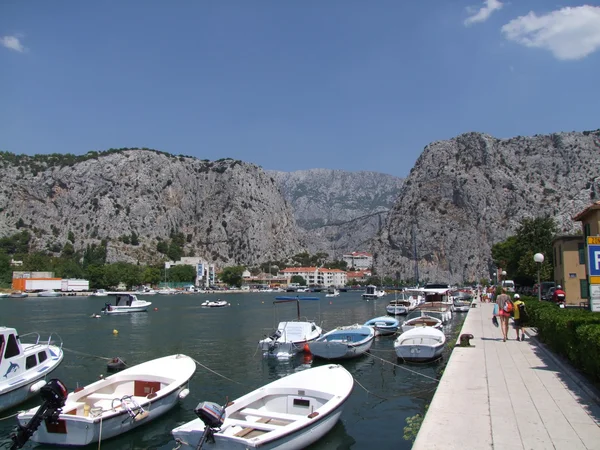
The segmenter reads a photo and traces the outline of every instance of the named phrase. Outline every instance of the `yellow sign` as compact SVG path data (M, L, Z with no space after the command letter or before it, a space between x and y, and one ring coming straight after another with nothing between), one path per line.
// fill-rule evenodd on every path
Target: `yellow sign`
M596 284L600 285L600 276L590 276L590 284Z
M588 245L596 245L600 244L600 236L589 236L588 235L587 240Z

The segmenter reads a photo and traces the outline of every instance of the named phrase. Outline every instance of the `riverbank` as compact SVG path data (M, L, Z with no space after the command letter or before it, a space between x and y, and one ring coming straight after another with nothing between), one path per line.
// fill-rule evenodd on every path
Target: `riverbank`
M500 329L493 326L491 321L493 304L478 303L469 311L460 334L473 334L470 347L455 347L418 434L413 449L462 449L466 448L493 449L567 448L572 449L600 449L600 406L568 368L558 364L551 354L530 335L525 342L517 341L511 323L508 342L503 342Z

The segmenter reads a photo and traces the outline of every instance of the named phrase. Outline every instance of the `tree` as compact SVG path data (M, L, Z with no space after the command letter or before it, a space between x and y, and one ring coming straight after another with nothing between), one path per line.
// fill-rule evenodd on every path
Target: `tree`
M221 273L220 276L221 281L228 285L233 286L241 287L242 283L242 275L245 269L243 266L233 266L229 267L225 267Z
M302 286L306 286L307 282L306 281L302 276L298 275L294 275L293 277L292 275L290 282L292 283L296 283Z
M161 240L157 242L157 246L156 248L158 252L163 254L167 254L169 250L169 244L165 241Z
M73 245L71 242L67 241L64 245L61 253L63 257L68 257L66 258L72 257L75 253Z
M142 277L142 283L147 284L153 285L157 285L161 280L161 269L154 267L147 267L143 270Z
M509 277L518 284L525 285L533 285L537 280L537 272L540 268L540 279L550 281L553 277L553 260L552 241L558 228L554 219L550 217L542 217L544 218L524 219L517 230L515 235L508 238L504 241L496 244L492 247L492 256L496 266L506 270ZM545 257L544 263L539 267L532 258L535 253L542 253Z
M74 233L70 230L68 233L68 241L70 241L72 243L76 242L75 241Z
M185 282L194 283L196 275L196 270L194 266L188 265L175 265L170 268L168 272L168 277L170 281L177 282Z
M136 246L140 245L139 244L139 238L138 234L133 231L132 230L130 241L131 245Z

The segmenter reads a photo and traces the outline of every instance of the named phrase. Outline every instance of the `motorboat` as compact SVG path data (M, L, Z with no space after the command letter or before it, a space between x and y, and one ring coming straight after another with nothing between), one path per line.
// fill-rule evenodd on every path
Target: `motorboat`
M230 402L222 408L219 404L208 402L201 402L194 411L199 417L174 429L171 431L179 449L197 449L202 448L218 450L241 449L304 449L325 436L339 420L346 402L353 391L354 380L351 374L340 365L330 364L299 371L274 381ZM202 446L208 439L212 443Z
M164 295L174 295L178 293L178 291L172 288L168 287L166 288L160 289L156 292L159 294Z
M381 289L378 289L377 286L373 285L367 285L365 291L362 295L363 300L364 299L377 299L382 297L386 295L385 291Z
M105 289L96 289L98 290L94 290L90 295L90 296L95 297L105 297L109 295Z
M393 299L389 303L386 307L386 313L393 315L402 315L407 314L411 311L414 310L418 303L418 299L416 295L411 294L402 292Z
M438 318L436 317L427 312L420 310L415 310L409 314L404 322L401 327L402 331L405 332L409 330L414 328L427 326L439 329L441 329L442 325L441 313Z
M230 303L226 301L218 299L219 300L213 301L207 300L202 303L201 306L206 307L223 307L230 306Z
M59 297L63 295L61 294L63 293L52 290L46 290L48 291L43 291L38 293L37 296L40 297Z
M159 358L136 365L90 384L67 395L64 405L55 421L48 420L42 421L31 438L36 443L66 446L83 446L120 435L142 425L146 424L168 412L182 399L189 394L188 383L197 368L193 359L185 355L177 354ZM20 425L25 428L38 410L37 406L21 413L16 417Z
M145 312L152 303L144 300L139 300L134 294L128 293L118 293L114 294L110 294L116 296L115 304L105 303L105 307L101 311L102 313L107 315L139 312Z
M457 312L468 312L470 308L471 304L472 303L467 301L456 299L458 298L454 298L453 302L454 306L454 311Z
M339 290L335 288L329 288L326 293L325 297L338 297L340 294Z
M386 316L381 316L369 320L363 325L374 327L375 331L375 336L390 335L396 333L399 329L400 325L398 320L392 317Z
M4 293L0 292L0 298L7 298L9 297L9 293Z
M443 323L447 322L451 319L454 308L454 304L450 294L451 292L449 286L441 284L434 284L428 285L421 289L424 296L424 302L416 306L416 308L432 316L436 317L439 315Z
M46 341L42 341L39 333L35 332L19 335L15 328L1 326L0 331L0 412L25 401L38 393L42 386L46 384L45 377L59 366L63 358L62 341L58 335L52 333ZM61 344L54 344L55 339Z
M434 359L440 356L444 348L446 340L445 334L441 330L428 326L423 327L417 327L402 333L394 342L394 348L398 357L408 361L424 361Z
M136 291L136 295L141 295L145 296L156 295L157 293L157 291L149 287L145 286L140 289Z
M371 348L375 335L375 328L370 326L355 324L354 325L338 327L333 330L326 333L318 339L308 344L309 349L313 356L325 359L347 359L357 357L367 352Z
M263 356L274 356L280 359L289 359L304 349L305 344L315 340L321 336L323 330L313 321L303 320L300 315L300 301L320 301L319 297L301 297L277 297L273 304L292 303L296 303L297 307L297 319L293 321L285 321L279 322L276 330L270 335L259 341L258 346L263 352Z

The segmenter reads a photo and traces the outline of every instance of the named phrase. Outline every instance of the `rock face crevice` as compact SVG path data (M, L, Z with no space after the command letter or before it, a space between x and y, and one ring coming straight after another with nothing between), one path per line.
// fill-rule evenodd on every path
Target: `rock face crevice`
M54 163L46 158L22 156L16 159L3 154L1 158L0 234L6 236L18 231L18 222L33 233L32 249L45 250L63 246L70 231L75 237L74 248L79 250L105 239L109 242L108 261L156 262L163 256L156 251L158 240L168 240L173 232L186 235L185 254L201 256L220 265L244 264L253 265L264 261L288 258L304 249L292 214L273 179L258 166L229 159L212 162L146 150L124 150L64 164ZM121 238L134 232L139 236L140 245L126 245Z
M324 252L329 254L332 259L340 259L343 253L359 250L372 251L373 238L381 229L389 211L397 201L403 179L390 175L367 171L351 172L327 169L313 169L290 172L268 172L273 176L280 187L282 193L291 206L297 223L301 230L303 240L311 253Z
M600 130L594 132L553 134L541 136L500 139L482 133L467 133L450 140L431 143L425 148L405 182L396 204L389 213L387 222L375 240L376 267L380 273L405 279L414 279L417 259L421 280L448 282L477 281L491 276L491 246L514 234L523 218L554 216L562 233L572 233L580 229L580 224L572 221L572 217L597 199L597 193L600 183ZM417 255L415 259L413 248L413 238L416 243Z

